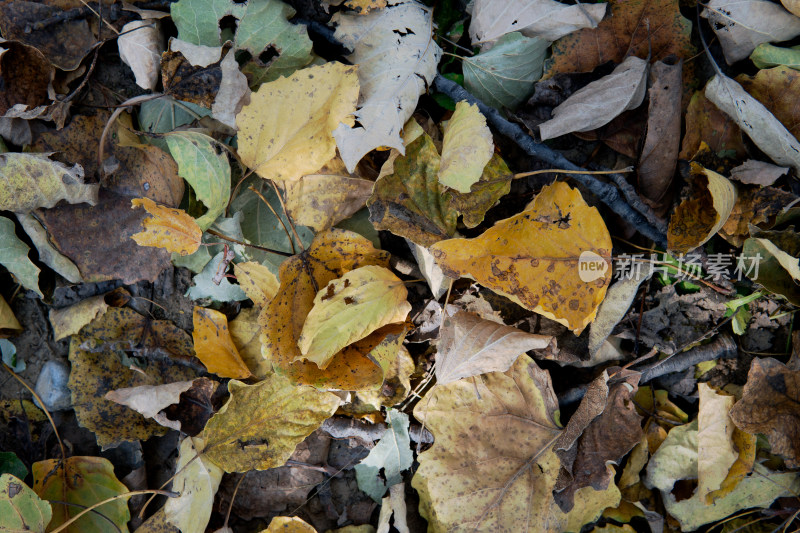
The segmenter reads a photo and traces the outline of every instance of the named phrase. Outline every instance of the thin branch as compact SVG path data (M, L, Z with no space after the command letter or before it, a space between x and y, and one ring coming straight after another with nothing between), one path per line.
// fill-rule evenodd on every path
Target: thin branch
M262 194L255 187L251 186L247 188L255 193L269 209L280 223L282 226L291 246L292 252L296 254L296 250L292 236L283 220L280 216Z
M288 253L260 246L247 243L233 238L223 234L215 230L211 229L207 229L206 232L222 239L237 244L271 253L279 255L286 257L291 257L295 254Z

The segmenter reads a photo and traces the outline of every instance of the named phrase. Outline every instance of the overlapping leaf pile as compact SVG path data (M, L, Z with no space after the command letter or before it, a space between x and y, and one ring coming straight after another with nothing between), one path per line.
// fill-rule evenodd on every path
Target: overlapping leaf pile
M531 0L464 2L366 1L199 0L89 4L79 0L53 3L4 0L0 12L0 173L0 261L14 285L0 297L0 346L7 370L24 371L26 354L13 345L23 327L12 310L22 291L48 305L53 344L65 338L70 366L62 404L37 397L49 410L71 410L103 451L179 431L171 448L176 462L168 501L144 522L126 486L146 486L132 474L120 482L111 461L71 452L70 436L24 464L16 454L0 450L0 531L174 531L200 533L218 522L228 527L237 492L289 487L302 504L320 492L325 511L294 516L304 505L251 509L270 531L312 532L335 524L339 531L475 531L692 531L715 524L730 532L755 526L738 518L756 512L768 531L800 525L800 335L790 333L800 297L797 176L800 171L799 9L791 0L713 0L700 6L699 28L683 15L696 7L673 0L617 0L587 5ZM342 464L303 462L322 431L372 448ZM181 268L192 275L178 312L141 294ZM328 484L350 468L365 500L360 514L333 499ZM36 406L23 404L2 408L27 422L45 420ZM106 86L110 55L128 81ZM59 291L69 283L79 287L67 306ZM776 342L763 347L754 331L769 331ZM286 473L301 466L313 484ZM405 507L414 489L420 506ZM700 34L718 39L709 50Z

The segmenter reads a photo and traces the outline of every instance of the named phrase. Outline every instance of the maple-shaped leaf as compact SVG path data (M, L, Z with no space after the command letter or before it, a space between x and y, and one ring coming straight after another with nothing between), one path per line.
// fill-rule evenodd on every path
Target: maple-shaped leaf
M515 216L498 222L480 236L472 239L450 239L433 244L431 251L446 275L453 278L470 277L486 287L507 297L526 308L559 322L578 334L593 320L611 279L610 262L611 238L597 209L586 204L578 191L561 182L544 187L526 210Z
M131 200L133 208L143 206L152 217L143 220L144 231L130 236L139 246L149 246L163 248L168 251L182 255L188 255L197 251L200 245L202 235L202 231L193 218L182 210L160 206L148 198L135 198Z
M353 52L347 59L358 66L358 75L361 85L361 95L355 117L357 125L352 122L339 126L334 133L339 151L349 171L353 171L361 158L370 151L381 146L392 147L404 154L404 146L400 134L404 124L412 115L419 97L432 83L442 51L433 39L432 10L412 0L398 0L385 9L374 11L362 16L337 13L330 21L337 26L334 37Z
M262 381L250 386L232 379L227 386L231 395L227 403L209 420L201 435L205 445L200 452L227 472L245 472L251 470L262 470L282 466L294 451L296 446L337 410L341 402L340 398L332 393L320 391L312 387L293 385L288 379L273 373Z
M431 532L472 531L559 532L580 530L582 525L595 520L606 507L616 506L620 499L620 492L612 482L604 492L587 487L576 492L574 510L565 514L557 506L552 495L559 469L559 460L552 448L563 432L558 420L558 404L547 371L541 369L526 355L521 355L507 372L486 374L474 380L461 380L433 388L415 407L414 416L428 427L435 437L434 446L419 455L419 467L411 483L420 495L420 512L427 520ZM464 446L464 435L469 436L469 446Z
M352 270L320 289L314 299L314 304L307 316L298 343L301 354L296 360L306 360L316 363L321 369L325 369L333 356L346 346L367 336L385 325L404 321L411 309L411 305L407 301L407 291L403 282L388 269L375 265L368 265Z
M34 482L33 489L41 499L60 502L52 505L53 514L52 519L48 525L48 530L54 529L79 513L84 509L109 498L128 492L128 488L116 478L113 466L109 460L99 457L74 456L63 459L50 459L37 462L32 465L32 471ZM105 533L109 531L109 520L115 529L127 533L127 522L131 519L126 498L119 498L96 508L98 513L86 513L62 531L66 533Z
M297 71L289 77L263 84L258 91L252 94L250 104L244 107L237 116L236 121L239 131L239 154L243 162L263 178L279 180L296 180L319 169L334 157L336 150L333 132L340 123L352 125L358 93L358 80L355 67L347 66L337 62L330 62L323 65L310 67Z
M196 354L209 371L225 378L243 379L252 375L239 354L237 349L232 340L228 328L227 318L222 312L195 306L193 314L193 330L192 335Z

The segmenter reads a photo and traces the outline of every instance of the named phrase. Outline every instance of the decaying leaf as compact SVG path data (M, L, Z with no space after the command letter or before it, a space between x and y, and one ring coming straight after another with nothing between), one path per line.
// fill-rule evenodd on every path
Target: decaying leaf
M728 219L718 233L731 244L738 247L750 236L750 226L768 227L775 222L780 213L789 205L796 201L796 196L783 190L771 187L756 187L738 186L736 201Z
M315 529L300 518L294 517L279 516L272 519L267 529L264 530L260 533L316 533Z
M692 186L692 195L677 207L670 220L667 237L669 250L679 253L685 253L700 246L712 238L724 225L731 213L735 204L737 195L736 188L729 180L713 171L703 168L699 163L691 162Z
M355 67L335 62L329 62L324 65L305 68L288 77L264 84L251 97L251 102L236 116L239 129L239 153L243 162L264 178L291 182L318 170L334 157L336 149L333 132L341 123L352 127L358 92L358 80Z
M720 41L727 63L731 64L749 56L758 45L763 43L787 41L800 34L800 18L793 16L778 4L765 0L709 0L701 15L709 20L710 25Z
M686 131L681 142L680 158L690 160L701 148L702 143L707 145L711 151L719 156L742 157L746 154L742 133L736 122L721 111L700 91L696 91L690 99L685 116Z
M77 303L67 307L59 309L51 309L49 312L50 323L53 329L54 340L60 340L71 335L79 333L82 328L104 313L109 307L105 300L105 295L99 295L93 297L87 298Z
M201 451L203 455L218 465L226 472L245 472L249 470L264 470L283 465L295 449L296 445L309 435L326 419L332 415L342 401L338 396L306 386L296 386L282 376L274 374L254 385L247 385L232 379L228 385L231 396L227 403L209 420L202 434L204 445Z
M128 492L128 488L115 477L113 465L107 459L99 457L75 456L64 459L53 459L36 462L31 466L34 480L33 489L41 499L62 502L52 504L52 519L48 525L48 530L54 529L79 513L85 508L117 495ZM126 498L120 498L97 507L98 513L87 513L62 531L66 533L99 533L107 531L109 527L108 519L122 532L128 533L127 523L130 519Z
M14 222L6 217L0 217L0 263L27 289L35 291L40 297L44 297L39 287L39 277L40 269L29 259L28 255L30 248L16 236Z
M789 166L800 171L800 143L774 115L767 110L765 106L744 90L740 84L718 72L706 86L705 91L705 96L734 121L750 138L755 144L777 164Z
M515 216L498 222L479 237L472 239L452 239L434 244L431 250L446 275L455 278L468 276L490 289L504 295L528 309L557 321L578 333L593 320L611 279L610 262L611 243L610 236L597 210L587 205L578 191L560 181L544 188L525 211Z
M785 66L795 69L800 69L800 49L796 46L788 48L774 46L769 44L763 43L756 47L750 56L750 59L757 68L762 69L767 69L777 66Z
M320 289L314 299L313 305L305 320L298 344L301 354L296 360L307 360L316 364L321 369L326 369L333 356L347 346L366 337L385 325L404 321L412 307L406 300L407 292L404 283L389 270L378 265L367 265L352 270Z
M275 276L267 267L255 262L244 262L234 264L234 271L240 286L245 293L258 307L262 308L266 307L277 292L279 286L279 282Z
M47 232L43 226L34 216L29 213L17 213L16 217L37 250L40 261L52 269L71 283L78 283L82 282L80 272L74 262L61 253L50 243Z
M761 433L767 436L772 452L781 455L789 468L796 468L800 463L800 412L797 407L800 396L800 371L792 370L774 358L754 358L742 394L742 399L734 405L730 412L731 417L738 428L749 433Z
M738 457L732 438L733 432L735 427L728 414L735 401L734 397L716 391L705 383L699 383L698 388L700 403L698 415L697 453L698 457L698 483L697 492L699 497L708 503L712 503L708 497L710 493L719 489L726 478L731 467Z
M210 309L195 306L193 314L193 330L192 335L196 354L209 371L225 378L243 379L253 375L242 360L228 330L228 323L227 318L223 313Z
M483 173L483 169L492 157L494 150L494 146L491 132L486 124L486 120L475 105L464 102L457 102L455 112L445 127L439 173L438 177L440 183L462 193L469 193L472 185L478 181Z
M203 232L194 219L182 210L160 206L148 198L136 198L130 201L133 208L141 206L153 217L143 220L144 231L130 236L139 245L163 248L170 252L182 255L190 255L198 250Z
M441 328L435 370L437 383L442 385L454 382L460 379L490 372L506 372L518 357L528 351L545 349L553 341L552 337L528 333L515 328L484 319L473 313L458 311L455 315L446 317Z
M13 336L22 331L22 327L14 315L10 307L3 297L0 294L0 338L4 338L9 336Z
M176 468L176 473L173 481L172 490L179 493L178 497L168 499L164 506L164 510L167 522L179 528L182 533L204 533L208 524L213 508L214 499L224 471L212 461L196 451L203 448L203 440L198 438L187 437L181 442Z
M790 170L786 167L782 167L760 161L748 159L743 164L731 169L731 178L746 184L754 184L762 186L770 186L779 178L784 175Z
M470 25L470 35L473 45L494 41L506 34L518 31L529 37L538 37L551 42L578 29L596 26L605 16L607 4L567 5L551 0L517 0L499 3L488 0L476 0L472 9L472 21Z
M420 512L428 521L430 531L579 531L583 524L595 520L605 507L617 505L620 498L618 489L612 483L605 492L586 488L577 491L575 509L565 515L554 502L551 493L558 475L559 461L552 447L562 433L557 417L558 404L547 372L541 369L526 355L521 355L507 372L486 374L475 380L462 380L436 387L415 406L414 415L429 427L435 438L434 446L419 455L420 465L411 483L421 495ZM464 435L469 437L471 446L462 446Z
M800 240L793 228L780 231L760 231L756 228L752 228L752 237L744 241L742 248L742 256L747 259L742 260L742 273L752 279L758 284L770 291L784 296L789 302L800 305L800 258Z
M247 299L248 297L239 285L233 284L224 276L218 285L213 279L216 274L225 252L220 252L208 262L199 274L193 277L193 281L194 285L186 292L186 296L195 300L203 298L210 298L215 301L223 302L232 301L239 301Z
M380 502L389 487L402 482L401 472L411 467L413 460L410 439L408 433L409 422L408 415L391 408L387 413L387 421L388 427L378 443L370 452L368 456L355 466L356 476L360 489L370 495L376 502Z
M470 193L462 194L453 190L447 191L449 197L449 206L461 214L464 225L470 228L476 227L482 222L487 211L496 205L501 198L510 192L513 175L501 157L495 153L484 169L479 181L471 186Z
M0 477L0 531L10 533L25 532L29 531L33 533L45 533L47 526L51 520L52 514L51 505L38 497L36 493L18 478L8 473L3 473Z
M160 71L161 54L165 49L164 37L161 31L159 22L155 20L135 20L124 25L117 41L121 60L131 68L135 76L137 85L148 90L152 90L156 87Z
M119 404L124 405L138 412L148 418L152 418L163 425L171 428L170 424L165 424L166 419L158 416L160 412L171 405L176 404L180 401L180 395L190 389L195 381L181 381L157 386L147 385L112 390L105 394L105 398ZM177 428L172 428L180 430L180 424Z
M571 95L567 100L553 110L553 118L539 125L539 132L543 140L554 138L575 131L587 131L595 129L607 123L624 111L636 108L642 103L647 87L648 62L630 55L609 75L589 84Z
M27 212L40 207L48 208L53 207L62 199L70 203L87 203L93 205L97 204L99 184L84 184L84 171L80 165L71 167L50 159L48 154L20 153L0 153L0 179L3 183L3 189L0 193L0 209L17 212Z
M792 96L800 86L800 71L786 66L777 66L777 67L759 70L753 77L743 74L736 77L736 81L740 83L747 93L763 104L786 128L796 138L800 138L800 110Z
M351 121L342 123L334 132L336 144L348 170L353 172L358 161L368 152L381 146L392 147L404 154L404 147L400 134L405 122L411 117L419 97L432 83L442 51L433 39L432 13L426 6L410 0L398 0L389 7L360 16L337 13L330 21L336 25L335 39L354 52L347 58L357 66L361 94L354 117L358 125Z

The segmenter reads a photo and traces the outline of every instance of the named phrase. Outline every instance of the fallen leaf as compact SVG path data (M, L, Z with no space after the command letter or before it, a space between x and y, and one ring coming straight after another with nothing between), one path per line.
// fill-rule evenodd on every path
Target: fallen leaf
M18 42L4 41L0 47L0 69L5 83L0 92L0 117L6 115L9 110L16 110L20 108L25 111L31 111L35 114L50 102L48 87L53 81L55 70L49 60L37 49ZM4 17L0 13L0 25Z
M233 284L224 276L218 285L213 280L219 265L223 258L224 252L220 252L210 260L199 274L193 277L193 286L188 289L185 296L196 301L205 297L218 302L241 301L249 298L239 285Z
M354 52L346 58L357 67L361 92L354 118L358 125L353 121L339 125L333 133L337 146L349 172L353 172L360 159L371 150L384 146L395 148L404 154L404 147L400 134L404 124L412 115L419 97L432 83L442 51L433 39L433 27L432 14L429 8L410 0L398 0L389 7L360 16L337 13L330 21L336 25L335 39Z
M800 398L800 371L792 371L784 364L775 359L767 357L753 359L742 394L742 399L734 405L730 412L730 416L738 428L752 434L760 433L766 435L773 453L783 456L789 468L796 468L800 463L800 414L797 408L797 403Z
M93 205L97 205L99 184L85 184L83 169L78 165L71 167L50 159L48 154L14 153L0 153L0 178L4 183L3 191L0 195L0 209L17 212L27 212L40 207L51 208L62 200L75 204L84 202Z
M105 313L109 306L105 300L105 295L100 295L87 298L75 304L59 309L50 309L49 314L49 318L55 340L60 340L68 336L78 334L82 328L93 321L99 316Z
M476 105L463 101L456 104L456 109L444 129L444 137L442 143L442 151L438 178L440 183L462 193L469 193L472 185L479 181L483 173L483 169L492 157L494 152L494 145L491 131L486 124L486 120Z
M746 239L742 245L743 273L768 290L781 295L796 305L800 305L800 258L800 241L797 234L793 228L781 231L759 231L755 227L751 238Z
M440 298L447 290L451 279L444 275L440 267L437 265L433 256L428 249L418 245L409 240L406 240L413 256L435 299Z
M28 255L30 248L16 236L14 222L6 217L0 217L0 262L18 281L24 287L37 293L42 298L45 298L39 287L39 277L40 269L29 259Z
M787 41L800 34L800 19L792 15L778 4L764 0L710 0L700 15L708 19L711 27L719 39L727 63L731 64L749 56L758 45L763 43Z
M731 178L742 183L758 185L764 187L772 185L778 179L789 172L789 168L775 165L756 160L748 159L743 164L731 169Z
M593 320L611 279L610 260L611 243L609 234L596 208L587 205L578 191L560 181L544 188L525 211L515 216L498 222L479 237L472 239L452 239L434 244L430 249L445 274L453 278L469 276L488 288L535 312L561 323L577 334ZM592 281L586 282L580 278L580 264L593 263Z
M29 531L35 533L45 533L46 528L52 517L52 509L48 502L39 498L36 493L17 477L4 472L0 477L0 531L11 533Z
M230 336L227 318L222 312L195 306L193 314L193 329L192 336L196 354L209 371L224 378L244 379L253 375L242 360Z
M161 54L165 49L164 37L161 31L159 22L151 19L137 20L129 22L122 27L117 43L121 60L130 67L134 74L137 85L147 90L155 89L160 71Z
M755 76L739 75L736 79L746 91L765 106L786 128L795 138L800 138L800 111L790 95L800 87L800 72L785 66L779 66L774 68L764 69L757 72Z
M770 111L756 99L745 91L739 83L719 73L706 85L705 96L736 123L765 154L780 165L786 165L800 171L800 143Z
M170 152L178 165L179 173L192 187L198 200L202 201L208 210L205 214L196 220L199 227L204 231L225 211L231 192L230 166L225 152L214 139L201 133L193 132L176 132L168 135L166 139Z
M160 206L148 198L136 198L131 200L132 208L143 206L147 212L153 216L143 221L144 231L130 236L139 246L148 246L162 248L170 252L182 255L192 254L198 250L203 232L193 218L182 210Z
M691 162L692 194L676 208L670 220L667 236L668 242L668 250L679 253L685 253L700 246L712 238L723 226L732 212L737 196L736 187L729 180L713 171L703 168L699 163Z
M698 457L698 481L697 494L699 498L709 504L714 503L709 497L710 493L717 491L726 478L731 467L738 457L732 438L735 426L728 413L735 403L735 397L718 392L705 383L698 383L698 390L700 402L698 414L697 453Z
M260 533L316 533L316 530L310 525L298 517L293 517L279 516L272 519L267 529L264 530Z
M232 339L241 357L248 369L250 369L255 377L262 379L272 372L272 363L263 357L261 350L261 343L260 339L261 329L258 323L258 318L261 308L255 307L248 309L243 309L236 318L229 322L229 331Z
M164 505L166 521L180 529L181 533L205 533L213 508L214 499L224 471L212 461L199 454L197 450L204 448L202 439L187 437L180 444L175 476L173 480L172 490L178 492L180 496L168 499Z
M17 320L8 304L0 294L0 338L4 338L10 336L14 336L22 331L22 327Z
M65 459L52 459L35 462L32 466L33 489L41 499L60 502L53 504L52 519L48 525L48 530L53 530L88 507L112 497L128 492L128 488L115 477L113 466L109 460L99 457L72 456ZM108 531L109 521L119 530L127 533L127 522L131 519L126 498L119 498L96 508L98 513L87 513L62 531L66 533L98 533Z
M448 207L449 200L444 187L438 180L440 158L432 139L426 134L422 134L407 146L404 155L397 158L393 163L394 172L378 179L375 184L372 196L367 203L370 211L370 220L377 230L385 229L423 246L427 246L452 236L455 231L457 220L457 213Z
M449 207L461 214L464 225L469 228L474 228L482 222L487 211L496 205L501 198L510 192L513 175L501 157L495 153L490 161L484 168L483 173L477 183L473 184L469 192L465 194L452 190L447 191L449 198Z
M122 442L148 438L153 435L164 435L166 428L134 411L104 398L107 392L122 388L166 383L191 379L197 376L184 363L194 356L190 336L169 322L149 321L131 309L112 307L71 338L69 357L72 367L68 384L78 423L95 433L99 447L106 448L117 446ZM133 356L140 352L159 353L164 355L147 359L144 368L132 369L121 362L121 350L130 350Z
M312 174L305 175L297 182L283 182L286 207L295 222L312 228L316 231L323 231L346 219L364 207L373 190L374 182L351 175L346 171L343 161L337 157Z
M776 219L784 210L787 206L792 204L798 197L783 190L770 187L764 187L758 188L754 187L740 186L737 190L736 202L728 219L719 231L719 235L735 247L740 247L749 236L751 225L760 226L768 226L775 223Z
M469 31L473 46L482 43L491 42L511 32L519 32L530 37L539 37L547 41L555 41L561 37L582 28L594 27L604 18L607 4L565 5L553 0L516 0L502 4L494 3L489 0L476 0L472 10L472 20Z
M458 311L455 315L446 317L440 331L440 337L436 361L435 372L438 384L443 385L465 378L492 372L506 372L520 355L531 350L543 350L553 341L553 337L528 333L515 328L484 319L473 313Z
M194 66L201 67L207 67L222 60L223 46L209 46L193 43L172 37L169 42L169 50L173 52L178 52Z
M191 388L195 381L181 381L160 385L147 385L111 390L105 394L105 398L119 404L130 408L138 412L147 418L152 418L158 421L157 416L162 410L180 401L180 395Z
M246 76L240 71L233 50L229 50L220 64L222 76L218 90L211 108L213 117L224 124L232 128L236 128L236 117L243 107L250 103L250 97L251 93Z
M333 132L340 123L352 126L358 93L358 80L355 67L347 66L337 62L332 62L319 66L313 66L298 71L286 78L263 84L251 97L251 101L237 116L237 125L239 129L239 154L243 162L263 178L284 181L295 181L318 170L335 156L336 150Z
M225 399L224 393L217 391L221 383L204 377L193 379L189 389L180 394L177 402L166 407L153 418L160 424L179 431L193 437L201 433L207 422L221 406L221 402Z
M502 36L491 49L463 59L464 84L467 90L485 103L499 109L507 108L514 109L527 99L533 89L533 83L541 77L545 56L550 43L543 39L535 37L526 37L517 32Z
M266 307L278 291L279 285L278 279L275 276L268 268L255 262L235 263L234 268L235 275L240 286L257 307L262 308Z
M796 46L788 48L778 47L766 43L762 43L756 47L750 56L750 59L756 67L763 70L778 66L785 66L795 69L800 69L800 49Z
M682 140L679 158L687 160L691 160L701 147L701 143L705 143L711 151L721 157L726 156L736 158L744 157L746 153L742 133L736 122L721 111L700 91L696 91L692 96L686 111L685 120L685 134Z
M616 505L620 498L618 489L612 483L608 490L600 492L585 488L577 492L575 510L565 515L554 502L551 494L558 472L559 460L551 448L562 433L557 414L558 404L547 372L540 369L527 355L521 355L506 373L489 373L475 380L462 380L433 388L415 407L414 416L429 428L436 438L433 447L418 455L419 465L411 484L420 494L420 512L433 531L479 530L486 531L518 531L521 523L540 531L579 531L583 524L594 521L605 507ZM462 446L466 435L472 445Z
M639 192L643 199L658 215L663 217L671 206L671 188L680 147L681 129L681 91L682 61L678 60L674 63L657 61L653 66L650 73L649 106L646 138L639 157L638 176Z
M360 463L355 465L356 476L358 483L359 489L371 496L376 502L380 503L388 488L402 482L402 472L412 467L413 457L410 439L408 432L409 424L408 415L394 409L389 409L386 416L388 427L378 443Z
M168 49L161 57L161 75L164 94L175 99L188 102L210 109L214 102L223 77L220 61L203 67L194 66L192 62L181 53ZM228 43L223 48L222 53L230 51L232 46Z
M73 283L81 283L82 279L77 266L68 258L62 254L51 244L46 230L38 220L30 214L16 213L17 220L23 228L37 250L40 261L70 282Z
M553 118L539 125L539 130L542 140L554 138L575 131L587 131L595 129L607 123L624 111L636 108L642 103L647 87L648 62L630 55L608 75L588 85L572 94L569 98L553 110Z
M233 379L228 384L230 399L208 422L202 434L204 444L203 455L218 465L226 472L245 472L249 470L264 470L283 465L299 443L315 430L326 419L332 415L342 401L338 396L306 386L296 386L282 376L273 374L255 385L246 385Z

